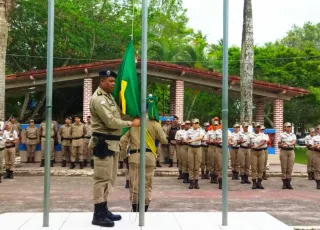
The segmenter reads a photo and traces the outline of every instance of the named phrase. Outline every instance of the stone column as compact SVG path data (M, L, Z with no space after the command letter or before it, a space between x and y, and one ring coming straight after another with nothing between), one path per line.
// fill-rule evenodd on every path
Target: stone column
M264 119L265 105L264 101L260 101L256 103L256 110L255 121L261 123L259 124L264 125Z
M280 151L278 147L278 142L280 134L283 132L283 108L284 104L283 100L279 99L276 99L274 102L274 107L273 120L275 132L275 139L274 141L276 155L280 153Z
M89 105L90 99L92 95L92 79L90 78L86 78L85 80L84 78L83 91L83 120L86 122L88 116L91 116Z

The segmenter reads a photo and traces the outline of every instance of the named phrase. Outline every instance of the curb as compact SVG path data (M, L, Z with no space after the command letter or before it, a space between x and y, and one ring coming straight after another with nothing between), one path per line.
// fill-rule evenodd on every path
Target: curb
M320 230L320 226L290 226L296 230Z

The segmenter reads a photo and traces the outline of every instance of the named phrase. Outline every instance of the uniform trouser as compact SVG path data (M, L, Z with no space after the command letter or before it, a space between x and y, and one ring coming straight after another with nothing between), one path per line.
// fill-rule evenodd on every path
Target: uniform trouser
M93 155L92 149L88 147L90 139L84 138L83 155L83 159L86 160L91 160Z
M200 147L202 148L202 154L201 165L200 167L202 171L207 170L207 171L209 170L208 163L208 148L209 147L205 146Z
M231 163L232 171L238 172L240 171L239 168L240 170L239 163L239 154L240 148L236 149L238 148L231 148L230 153L231 159Z
M145 205L149 205L151 201L152 195L152 189L154 173L155 163L153 153L149 152L146 152L146 158L145 179ZM138 204L139 192L140 162L134 162L130 161L130 156L129 158L129 162L130 188L130 202L132 202L132 204ZM134 154L139 154L140 156L139 152Z
M94 173L93 196L93 200L95 204L106 202L108 198L108 196L113 190L115 183L117 175L119 157L119 153L117 152L112 156L108 156L104 158L100 158L95 156L93 157L94 161Z
M70 161L71 153L71 146L62 145L61 147L62 149L62 160L66 161Z
M209 145L208 150L207 156L208 162L208 167L211 174L215 173L216 169L216 167L214 159L215 154L217 147L214 145Z
M307 170L308 174L310 172L314 172L313 159L313 151L311 150L307 150L306 154L307 158Z
M36 145L37 144L32 144L34 145L26 145L27 147L27 157L30 158L34 158L35 157Z
M266 148L264 151L265 156L264 169L263 171L267 171L267 167L268 157L268 151Z
M320 180L320 151L313 151L313 164L314 172L315 180Z
M243 174L249 175L250 163L250 149L241 148L240 147L238 155L239 153L240 170L240 175L245 175Z
M5 152L4 148L3 150L0 150L0 176L2 174L3 170L3 161L5 153Z
M6 170L9 170L14 171L14 167L16 152L15 147L10 147L12 148L5 148L4 153L5 162L5 166Z
M262 179L263 172L265 159L265 154L263 150L251 150L251 173L252 179Z
M177 145L169 144L169 159L173 160L175 155L177 154Z
M16 144L15 149L15 156L19 157L20 156L19 145L20 144Z
M83 146L72 146L71 149L71 162L75 162L77 157L78 154L79 162L83 162Z
M161 148L164 159L169 158L169 145L164 145L166 146L162 145Z
M180 148L181 150L181 145L178 145L177 143L176 148L177 155L178 167L179 171L182 171L182 162L181 156L181 152Z
M199 179L199 170L201 163L201 159L202 155L201 146L197 147L193 147L189 146L188 151L188 166L189 176L190 180L195 180Z
M157 156L156 160L160 162L162 152L162 148L160 144L159 147L157 149Z
M42 157L41 155L41 160L44 160L45 158L45 142L43 139L41 142L41 151ZM51 148L50 159L53 160L54 160L54 141L55 140L51 139Z
M181 145L180 150L181 161L182 167L182 172L184 173L188 173L188 152L189 146L187 145Z
M280 159L282 175L282 179L291 179L292 171L293 171L293 167L295 159L295 155L294 150L285 150L281 149L280 152Z
M220 178L222 177L222 148L220 147L216 147L216 150L214 154L215 171L215 173L219 179Z

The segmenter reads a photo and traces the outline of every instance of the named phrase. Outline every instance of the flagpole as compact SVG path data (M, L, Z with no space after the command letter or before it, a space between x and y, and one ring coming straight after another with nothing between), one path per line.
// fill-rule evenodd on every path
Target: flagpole
M146 139L146 103L147 95L146 91L147 85L147 42L148 20L148 6L147 0L143 0L142 3L142 43L141 74L141 116L140 139L140 175L139 198L139 226L145 226L145 161Z
M222 152L223 150L222 175L222 225L227 227L228 223L228 20L229 0L224 0L223 9L223 69L222 92L222 126L223 136L222 140L223 146Z
M49 220L50 198L50 161L51 139L49 138L51 135L52 111L52 89L53 67L53 54L54 32L54 0L48 0L48 27L47 40L48 40L47 47L47 68L46 91L46 125L45 136L47 137L45 141L45 162L44 185L44 192L43 213L43 227L49 227Z

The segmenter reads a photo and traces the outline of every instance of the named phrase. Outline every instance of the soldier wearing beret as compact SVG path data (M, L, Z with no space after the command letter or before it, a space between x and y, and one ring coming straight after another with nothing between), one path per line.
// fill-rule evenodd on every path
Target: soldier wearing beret
M312 151L312 158L313 156L312 162L313 160L314 177L316 181L316 188L319 189L320 189L320 125L318 125L317 128L317 134L319 135L314 135L311 140L310 143L310 148Z
M125 118L129 120L125 121L121 114L120 110L112 94L115 86L116 73L110 70L103 70L99 72L99 86L92 96L90 102L90 109L92 121L92 136L89 143L89 147L93 149L94 159L94 179L93 190L94 212L92 224L104 227L114 227L114 221L119 221L122 216L113 214L109 209L107 203L109 194L112 192L117 174L119 155L119 143L123 128L130 127L140 127L140 120L136 119L129 121L131 118Z
M207 121L205 124L204 122L204 137L201 144L202 146L202 152L201 169L201 179L209 179L209 168L208 151L209 145L207 142L209 139L209 130L208 130L210 125Z
M308 134L305 138L305 142L307 149L307 154L306 152L307 160L307 166L308 180L314 180L314 176L313 159L313 150L311 148L311 141L312 139L315 135L315 130L314 128L310 128L309 131L309 136Z
M61 143L62 153L62 161L61 163L62 167L66 167L67 160L68 161L70 161L71 153L71 142L72 138L71 133L71 124L72 118L70 117L66 117L65 122L65 124L60 127L58 133L58 137L60 145Z
M29 122L29 126L26 128L25 135L26 139L25 143L27 147L27 163L35 163L35 156L36 146L39 141L39 132L38 128L34 125L34 121L32 118Z

